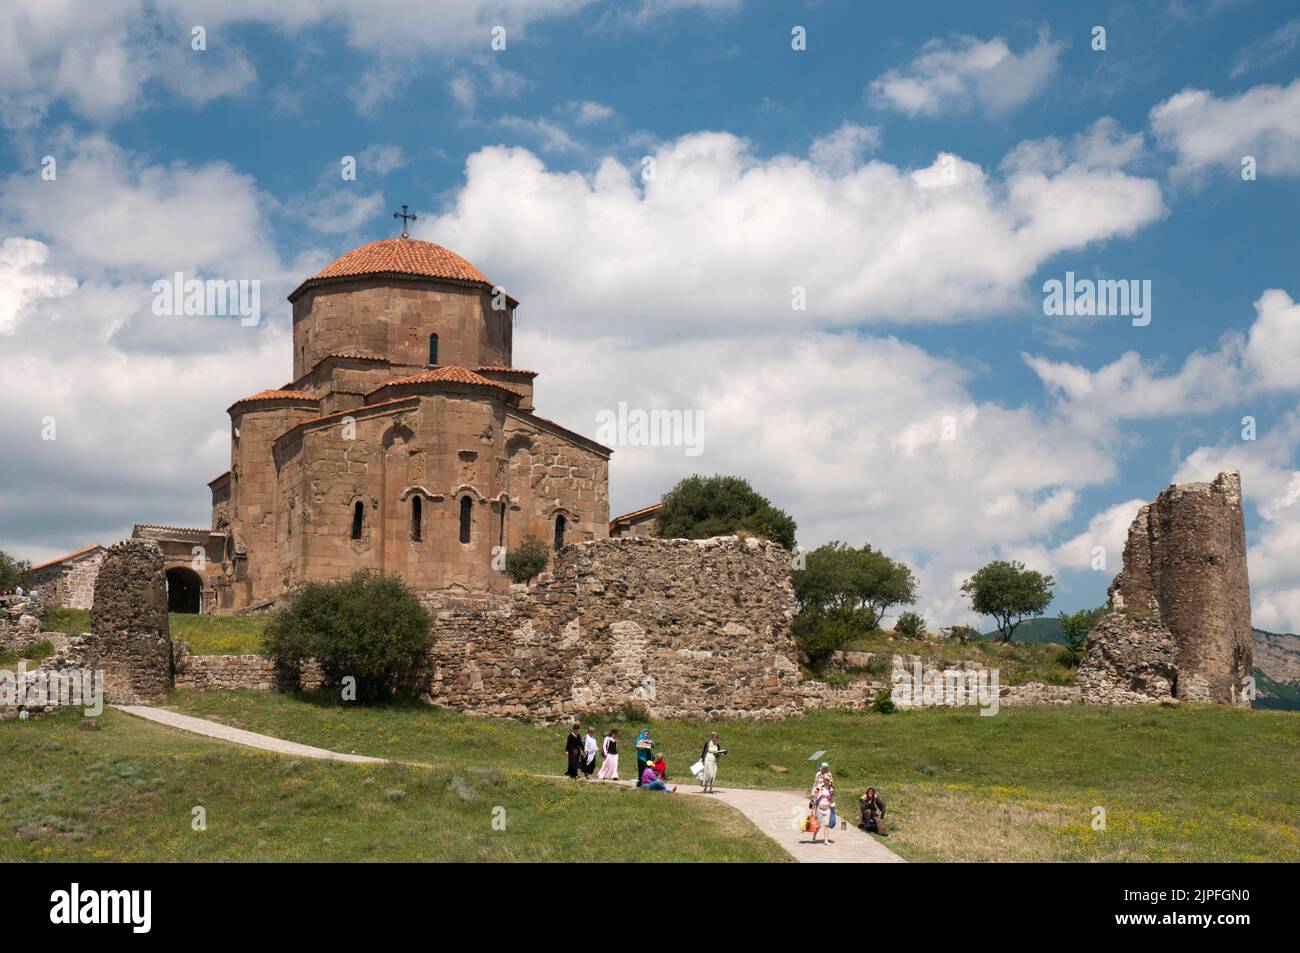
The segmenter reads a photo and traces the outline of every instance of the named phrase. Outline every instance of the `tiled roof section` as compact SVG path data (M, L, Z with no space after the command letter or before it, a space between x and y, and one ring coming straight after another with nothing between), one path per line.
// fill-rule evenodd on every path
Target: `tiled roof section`
M332 352L328 354L318 362L318 364L328 359L333 358L354 359L376 361L385 361L388 359L375 353L358 350Z
M374 389L367 396L391 386L430 383L450 383L474 385L490 388L518 397L518 393L475 372L459 366L449 365L439 367L433 370L387 381Z
M69 561L81 556L103 548L100 544L94 544L85 548L58 558L30 567L30 571L36 571L65 562Z
M317 399L307 392L282 389L265 390L236 401L231 407L244 403L275 400L298 400L316 403Z
M182 534L195 537L213 535L211 529L201 528L191 528L170 526L154 524L136 524L133 530L133 538L141 538L146 534L163 533Z
M405 274L417 276L489 284L489 280L470 263L455 253L439 245L408 238L392 238L370 243L345 254L314 276L312 280L378 274Z
M229 469L221 474L209 481L207 485L211 486L224 479L228 478L233 474Z
M482 366L478 368L479 372L501 373L505 373L535 377L539 375L539 372L517 368L501 366Z
M662 501L615 517L610 520L611 525L621 522L639 517L656 511L662 507Z

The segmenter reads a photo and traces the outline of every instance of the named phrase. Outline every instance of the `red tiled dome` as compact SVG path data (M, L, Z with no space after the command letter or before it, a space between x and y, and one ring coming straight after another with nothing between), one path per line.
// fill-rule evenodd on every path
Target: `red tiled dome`
M306 286L325 280L369 275L392 274L476 283L490 286L491 282L469 262L453 252L436 244L408 238L394 238L373 242L345 254L298 287L290 297L292 301Z

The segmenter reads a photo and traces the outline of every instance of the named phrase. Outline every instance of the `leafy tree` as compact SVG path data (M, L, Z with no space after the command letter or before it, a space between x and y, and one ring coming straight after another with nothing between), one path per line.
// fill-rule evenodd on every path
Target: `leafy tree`
M916 581L909 567L888 557L868 544L856 549L838 541L833 541L806 554L804 569L793 572L793 584L801 609L811 608L846 615L861 613L867 632L874 630L890 607L914 604L916 600Z
M432 643L431 618L414 594L397 577L372 575L360 571L344 582L309 583L296 592L269 618L264 638L270 654L280 666L295 670L305 659L314 658L321 664L325 685L338 688L349 675L355 679L357 702L381 700L393 694L416 694Z
M546 545L535 536L529 535L522 540L520 546L506 555L506 570L514 583L525 583L545 570L550 558L550 553Z
M1051 576L1027 569L1021 562L996 560L984 566L962 584L961 591L971 599L972 607L978 614L994 616L1003 644L1011 642L1015 628L1027 617L1041 616L1051 600L1054 580Z
M1105 615L1107 610L1104 606L1092 609L1080 610L1073 613L1060 612L1058 618L1061 629L1066 641L1065 661L1068 666L1075 667L1080 663L1084 653L1087 635Z
M0 590L10 590L20 585L26 587L30 582L29 575L30 565L29 561L19 560L0 550Z
M894 631L899 634L905 635L913 638L923 636L927 629L927 623L923 616L913 611L908 611L899 615L894 626Z
M794 628L797 643L814 665L820 664L830 653L876 629L886 611L893 606L915 603L916 583L910 569L866 544L859 550L835 540L806 554L804 568L793 572L793 582L799 609Z
M656 532L660 537L699 539L745 532L777 542L789 550L795 549L796 523L791 517L753 489L747 481L739 477L715 475L711 478L694 475L683 480L662 497L662 506L656 518Z

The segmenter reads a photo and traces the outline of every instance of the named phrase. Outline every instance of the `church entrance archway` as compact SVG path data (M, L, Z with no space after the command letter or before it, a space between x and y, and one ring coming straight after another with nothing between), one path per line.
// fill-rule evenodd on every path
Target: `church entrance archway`
M186 567L177 567L166 570L168 611L172 613L199 613L201 609L202 580L198 573Z

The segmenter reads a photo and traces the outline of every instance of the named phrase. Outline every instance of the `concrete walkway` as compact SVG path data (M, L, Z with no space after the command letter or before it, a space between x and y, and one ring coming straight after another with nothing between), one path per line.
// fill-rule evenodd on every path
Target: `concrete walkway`
M720 801L741 812L761 831L775 841L801 863L902 863L907 862L874 837L854 827L840 827L830 832L830 843L823 843L822 832L814 845L809 834L798 830L798 824L807 813L808 795L795 792L720 787L712 794L705 795L693 780L679 786L676 796L688 796ZM666 796L659 792L638 792L638 796ZM630 787L634 784L629 780L624 783Z
M888 863L905 861L877 839L854 828L831 830L830 843L811 842L810 835L797 829L797 824L806 812L807 796L801 793L734 788L719 789L712 795L704 795L696 783L681 785L677 795L721 801L743 814L762 832L773 839L797 860L806 863ZM138 717L184 731L244 746L290 756L353 763L384 763L384 759L338 752L301 744L150 706L117 705L112 707ZM661 793L637 791L635 796L650 797L670 796ZM633 782L628 780L620 783L633 788Z
M113 705L117 709L138 717L189 732L249 747L291 756L354 763L384 763L384 759L338 752L292 742L266 735L235 728L210 720L189 716L165 709L134 705Z

